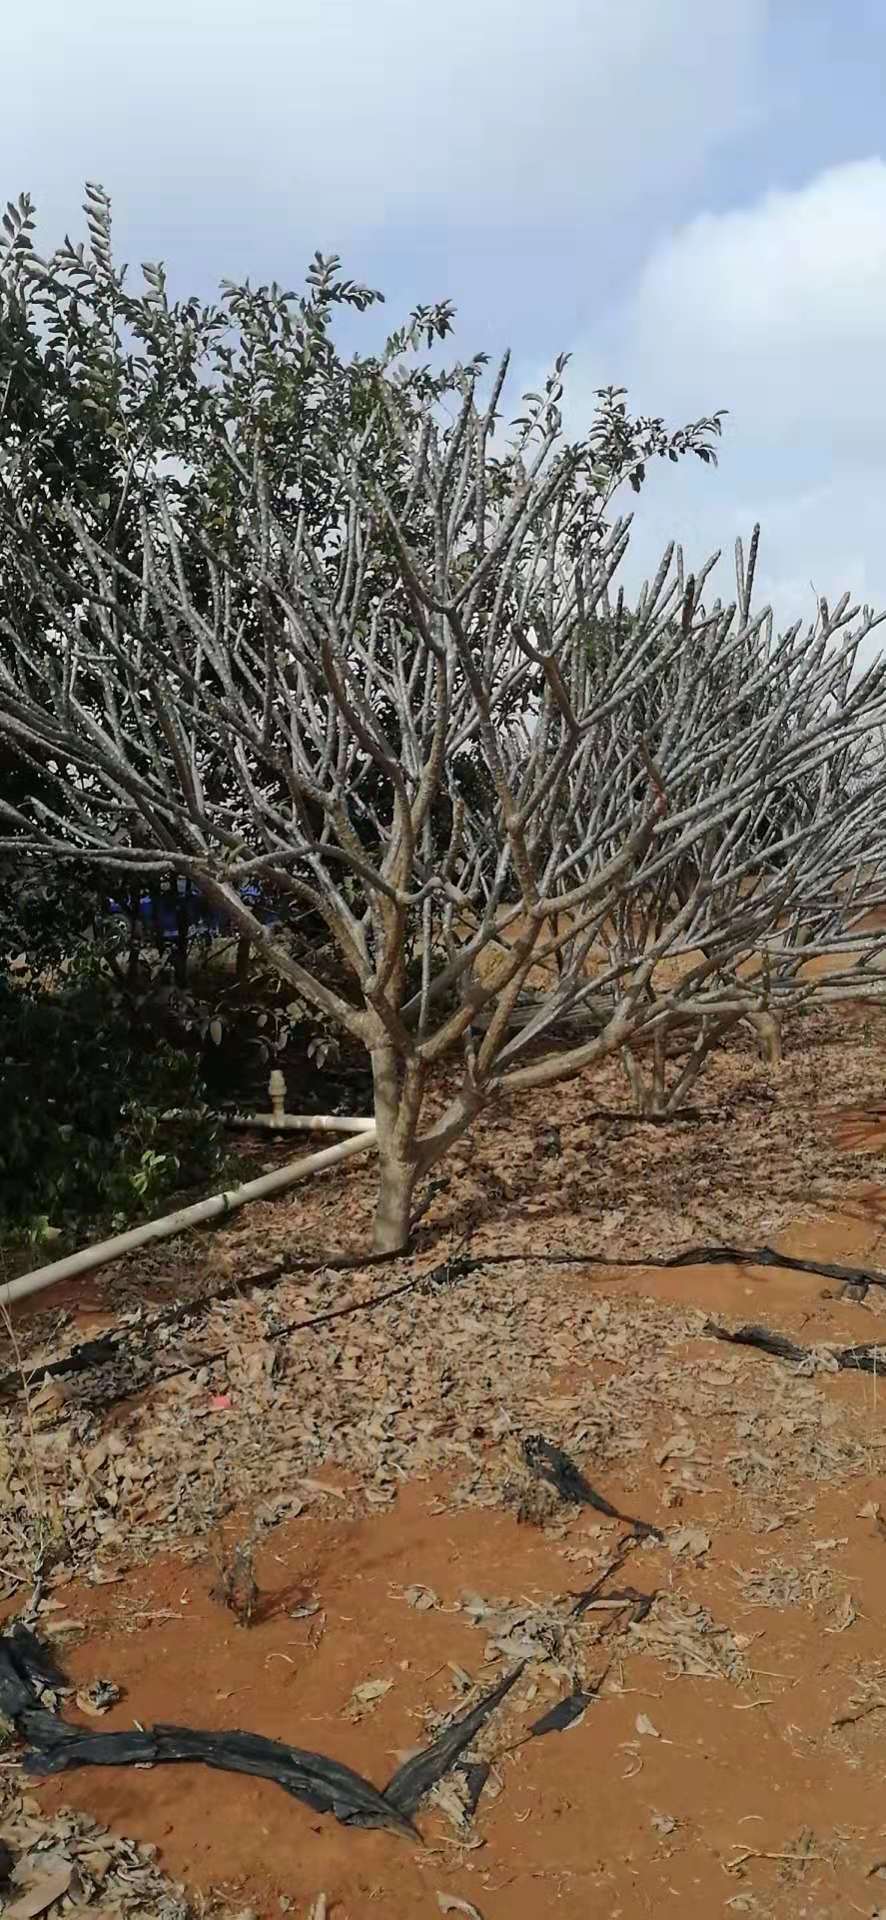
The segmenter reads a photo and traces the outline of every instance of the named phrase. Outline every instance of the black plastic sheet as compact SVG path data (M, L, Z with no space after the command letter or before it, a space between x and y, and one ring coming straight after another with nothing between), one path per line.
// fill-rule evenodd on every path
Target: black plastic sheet
M452 1720L432 1744L398 1768L384 1792L347 1766L331 1758L256 1734L237 1730L212 1732L166 1724L117 1732L98 1732L72 1725L43 1702L43 1694L65 1688L66 1679L35 1635L19 1625L0 1637L0 1709L28 1745L22 1764L31 1775L52 1775L83 1766L139 1766L191 1762L271 1780L318 1813L330 1813L343 1824L368 1828L389 1828L411 1839L418 1838L411 1816L433 1786L454 1766L519 1676L522 1667L513 1670L474 1706ZM486 1777L481 1767L470 1768L469 1786L478 1798Z
M652 1524L623 1513L609 1502L607 1498L594 1489L579 1468L564 1451L539 1434L526 1436L523 1442L523 1454L530 1471L548 1483L566 1504L587 1506L630 1527L638 1537L663 1538L661 1530Z

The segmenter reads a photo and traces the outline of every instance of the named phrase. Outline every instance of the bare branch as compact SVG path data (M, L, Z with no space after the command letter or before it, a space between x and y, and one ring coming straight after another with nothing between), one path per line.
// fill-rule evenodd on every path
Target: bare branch
M672 1113L729 1027L851 990L884 991L883 940L864 919L886 900L886 830L879 759L886 726L886 666L880 657L859 674L858 651L878 622L844 600L775 638L771 613L751 610L759 533L736 551L736 603L703 606L712 560L690 574L671 548L631 613L613 583L629 537L625 521L605 526L588 448L564 443L559 410L562 365L501 454L493 434L506 374L501 366L482 410L476 369L452 377L458 404L447 422L432 384L419 404L383 366L366 375L359 409L341 411L334 359L323 364L340 431L320 441L298 487L276 491L258 433L248 455L210 442L212 470L231 477L222 531L214 531L208 488L190 518L175 495L136 461L125 473L127 542L98 538L89 517L67 502L60 558L5 484L0 497L17 587L0 628L0 738L40 779L32 796L0 803L0 852L82 859L133 873L184 872L309 1004L366 1048L375 1071L382 1189L380 1245L402 1238L415 1179L499 1092L549 1084L619 1054L641 1099ZM264 925L240 895L247 879L322 917L349 984L344 990ZM429 1069L453 1049L461 1053L462 1083L442 1116L423 1122ZM668 1084L670 1039L689 1033L689 1050ZM809 961L834 963L810 979Z

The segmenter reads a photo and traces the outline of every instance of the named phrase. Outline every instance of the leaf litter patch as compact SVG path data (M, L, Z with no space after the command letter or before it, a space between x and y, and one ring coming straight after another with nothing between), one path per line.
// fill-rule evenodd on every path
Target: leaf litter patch
M704 1313L629 1297L596 1297L587 1283L535 1265L479 1275L441 1298L408 1296L363 1319L329 1324L305 1344L278 1338L282 1322L332 1311L341 1302L341 1277L329 1271L284 1281L272 1294L234 1297L213 1308L196 1344L186 1330L168 1341L170 1363L203 1363L108 1416L87 1392L32 1376L33 1423L41 1481L62 1555L45 1580L49 1617L64 1626L64 1584L79 1567L95 1582L113 1581L124 1565L170 1546L196 1557L232 1496L253 1506L263 1530L309 1507L347 1516L390 1506L405 1476L449 1475L448 1504L501 1508L518 1479L528 1495L524 1439L540 1431L577 1461L614 1509L643 1514L665 1534L670 1578L691 1590L657 1594L643 1619L620 1605L618 1647L654 1658L670 1673L743 1683L748 1637L724 1627L691 1589L710 1558L718 1564L717 1506L691 1508L693 1500L732 1486L744 1515L758 1514L761 1533L807 1508L817 1486L875 1472L883 1443L860 1423L852 1403L834 1401L828 1370L776 1355L774 1367L735 1347L703 1348ZM521 1596L476 1622L478 1633L524 1636L533 1649L521 1682L447 1777L431 1788L428 1802L469 1828L477 1785L490 1800L500 1788L499 1755L524 1726L577 1739L602 1673L593 1600L587 1638L576 1648L570 1607L558 1598L527 1610ZM700 1233L759 1241L790 1215L781 1194L767 1215L750 1191L726 1203L719 1180L737 1196L742 1183L719 1163L716 1182L700 1178L701 1203L677 1219L651 1185L643 1193L644 1132L614 1128L589 1130L591 1149L603 1157L599 1248L622 1252L654 1223L663 1251ZM12 1410L0 1409L0 1555L11 1598L28 1566L20 1535L4 1532L31 1486ZM612 1550L612 1528L571 1512L554 1496L540 1517L553 1552L598 1570ZM639 1214L606 1195L608 1157L622 1190L638 1187ZM416 1613L435 1613L438 1597L403 1569ZM300 1209L260 1212L285 1251L286 1219L302 1221ZM858 1738L874 1742L882 1715L875 1705L858 1725ZM760 1163L760 1139L748 1136L747 1172ZM802 1102L787 1131L811 1131ZM544 1651L552 1613L561 1648ZM816 1091L805 1065L796 1083ZM236 1238L248 1271L249 1241ZM589 1238L577 1217L572 1238ZM833 1737L850 1742L855 1725ZM503 1216L496 1238L511 1231Z
M48 1817L33 1798L20 1790L15 1778L0 1770L0 1909L4 1920L62 1920L62 1916L87 1915L103 1920L112 1915L121 1920L239 1920L235 1908L202 1897L196 1906L182 1886L173 1882L158 1866L156 1845L139 1845L82 1814L65 1811Z
M644 1452L651 1422L638 1385L675 1404L667 1367L677 1339L697 1334L699 1317L617 1301L608 1338L589 1310L588 1294L552 1270L486 1272L436 1299L407 1295L370 1315L338 1321L285 1345L275 1337L282 1325L342 1307L342 1277L321 1267L310 1280L292 1275L267 1293L248 1293L250 1268L312 1245L328 1246L329 1221L342 1198L350 1219L371 1201L372 1174L358 1168L234 1220L211 1236L212 1280L239 1290L201 1316L200 1331L169 1324L163 1354L170 1367L202 1360L196 1374L150 1390L141 1410L126 1409L111 1433L85 1382L44 1381L39 1367L78 1341L73 1314L41 1311L23 1326L43 1480L65 1534L70 1565L85 1567L99 1555L146 1559L183 1536L196 1537L211 1526L234 1465L236 1498L266 1500L280 1519L303 1497L294 1482L326 1460L362 1477L362 1497L383 1505L402 1476L478 1463L468 1498L482 1494L483 1451L509 1432L543 1427L597 1464ZM573 1252L577 1243L604 1258L640 1249L663 1259L704 1238L757 1246L786 1224L821 1211L814 1195L833 1177L845 1203L848 1174L870 1172L864 1156L830 1152L814 1122L818 1108L869 1100L875 1075L866 1024L827 1007L790 1021L778 1099L750 1047L730 1043L711 1060L711 1112L696 1125L668 1131L589 1117L589 1107L621 1105L619 1063L558 1089L558 1123L566 1146L553 1195L548 1166L526 1151L527 1140L550 1126L550 1094L529 1094L482 1118L470 1147L450 1156L447 1191L434 1202L421 1229L429 1244L416 1263L430 1269L459 1242L471 1252ZM92 1283L111 1305L131 1309L135 1345L145 1321L144 1290L153 1283L185 1303L207 1293L207 1238L191 1236L170 1247L150 1248ZM616 1392L605 1382L598 1417L565 1425L548 1417L538 1380L578 1361L620 1366ZM0 1421L0 1584L22 1556L11 1518L28 1490L17 1408L2 1406ZM482 1205L477 1223L472 1195L500 1173L507 1191L501 1213ZM546 1217L529 1217L517 1187L536 1180ZM356 1296L378 1291L377 1269L352 1282ZM263 1446L264 1420L273 1421L274 1450ZM147 1382L134 1376L127 1390L143 1391Z

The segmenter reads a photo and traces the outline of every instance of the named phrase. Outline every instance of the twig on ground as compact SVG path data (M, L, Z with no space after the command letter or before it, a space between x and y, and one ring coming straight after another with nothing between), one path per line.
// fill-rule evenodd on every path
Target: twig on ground
M740 1848L735 1858L721 1863L723 1871L728 1875L735 1873L749 1860L758 1859L776 1862L790 1862L803 1863L823 1860L825 1856L818 1853L802 1851L791 1851L779 1852L762 1850L751 1848Z
M860 1705L857 1709L851 1709L834 1719L831 1724L834 1729L854 1724L877 1710L886 1710L886 1698L878 1696Z

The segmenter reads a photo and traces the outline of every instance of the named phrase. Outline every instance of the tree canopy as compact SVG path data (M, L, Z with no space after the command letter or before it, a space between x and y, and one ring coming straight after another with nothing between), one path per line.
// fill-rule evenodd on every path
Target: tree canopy
M0 739L26 786L0 799L0 848L7 856L190 878L308 1003L372 1057L381 1175L377 1245L403 1245L415 1182L497 1092L553 1080L687 1021L698 1035L678 1092L728 1025L804 995L799 951L863 950L857 915L879 895L885 835L877 776L858 751L886 718L886 666L852 672L874 613L822 602L814 626L775 636L770 610L751 607L756 540L729 607L702 600L712 561L693 577L674 548L628 613L615 585L629 535L613 499L622 482L638 489L651 457L713 459L719 415L671 432L660 419L631 420L622 391L607 388L586 437L570 440L562 428L566 355L508 422L508 364L421 362L452 330L449 306L422 309L373 353L345 358L335 345L335 314L378 301L318 256L303 293L226 285L218 307L170 302L162 269L150 266L137 296L112 262L109 203L95 187L89 197L90 250L65 246L45 264L32 253L29 205L10 213L0 336L9 394L0 495L5 605L0 632ZM242 892L257 881L323 924L339 960L336 978L259 921ZM455 1054L460 1077L443 1114L426 1108L432 1070ZM571 1019L569 1042L540 1054L541 1041ZM826 971L817 991L844 990Z

